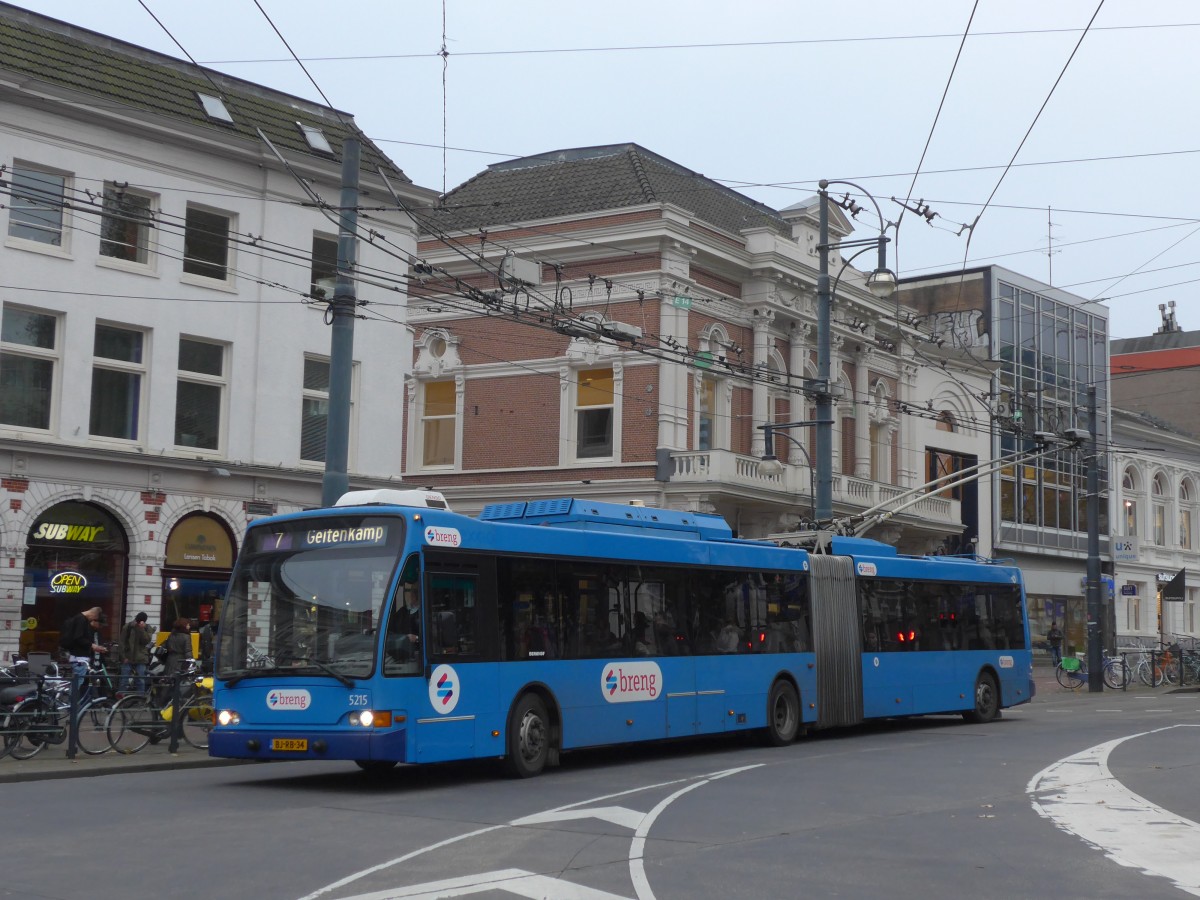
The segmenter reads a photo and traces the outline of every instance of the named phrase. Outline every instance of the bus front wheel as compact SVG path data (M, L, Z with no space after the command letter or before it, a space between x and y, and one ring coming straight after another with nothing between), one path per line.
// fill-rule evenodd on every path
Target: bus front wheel
M550 725L545 705L539 697L533 694L525 694L517 701L509 720L507 742L506 767L513 776L526 778L538 775L546 765L550 750Z
M779 678L773 685L768 699L766 736L769 744L773 746L783 746L795 740L800 726L800 701L795 687L788 681Z
M970 712L966 712L962 715L967 721L980 724L990 722L998 717L1000 699L997 685L994 676L987 672L981 672L977 679L974 692L974 707Z

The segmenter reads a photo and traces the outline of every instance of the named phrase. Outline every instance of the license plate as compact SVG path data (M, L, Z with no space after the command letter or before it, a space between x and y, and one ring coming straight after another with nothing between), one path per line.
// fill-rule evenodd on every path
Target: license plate
M307 739L283 739L277 738L272 740L272 751L298 751L303 752L308 750L308 743Z

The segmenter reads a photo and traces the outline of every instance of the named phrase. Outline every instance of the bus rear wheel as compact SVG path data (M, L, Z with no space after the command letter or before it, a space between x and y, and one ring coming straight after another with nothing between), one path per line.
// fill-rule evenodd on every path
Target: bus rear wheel
M768 698L766 735L768 744L775 746L783 746L794 741L798 733L800 725L800 703L798 694L794 686L788 681L780 679L773 684Z
M962 713L967 721L979 724L987 723L997 718L999 714L999 692L994 676L987 672L981 672L977 679L974 692L974 707L971 711Z
M525 694L517 701L509 720L507 740L506 768L515 777L526 778L538 775L545 767L550 751L550 725L545 705L539 697L533 694Z

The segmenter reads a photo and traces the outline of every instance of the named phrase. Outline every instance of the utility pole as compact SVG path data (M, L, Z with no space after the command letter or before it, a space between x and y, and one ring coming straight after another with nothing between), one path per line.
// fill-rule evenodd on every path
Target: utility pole
M814 508L814 516L817 522L827 523L832 520L832 446L833 406L830 381L831 373L831 325L832 303L829 270L829 219L827 181L821 180L819 194L819 236L818 240L819 264L817 283L817 360L816 435L816 470Z
M1099 528L1099 462L1097 433L1098 423L1096 387L1088 386L1088 425L1089 431L1086 485L1087 551L1086 583L1087 625L1087 659L1089 692L1103 692L1101 608L1101 570Z
M325 462L321 501L323 506L331 506L349 489L348 454L352 376L353 372L353 336L357 302L353 277L357 261L357 210L359 190L360 144L356 137L347 137L343 144L336 286L330 308L332 318Z

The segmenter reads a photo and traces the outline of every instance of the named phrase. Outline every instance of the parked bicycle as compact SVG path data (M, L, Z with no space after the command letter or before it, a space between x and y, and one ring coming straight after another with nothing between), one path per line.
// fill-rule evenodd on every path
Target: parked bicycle
M1056 679L1063 687L1074 690L1079 688L1088 681L1088 673L1085 659L1078 657L1063 657L1055 671ZM1103 655L1102 660L1102 677L1105 685L1112 689L1125 689L1132 680L1133 674L1123 657Z
M72 725L71 714L72 678L42 674L31 681L32 691L24 699L14 705L0 728L4 735L5 750L16 759L29 759L49 745L60 745L68 739ZM115 693L109 675L103 667L93 664L82 680L75 703L76 715L73 725L76 729L78 749L89 755L100 755L109 749L106 732L106 723L114 702Z
M175 724L175 710L179 715L179 735L190 745L198 749L207 749L209 733L216 721L212 695L213 678L200 675L199 662L191 659L178 676L178 697L176 701L174 682L160 681L145 693L129 694L118 701L109 713L105 728L107 742L114 751L127 755L137 753L150 743L158 743L170 736Z
M1178 682L1179 674L1179 665L1176 653L1170 645L1160 644L1161 649L1157 650L1142 648L1135 666L1136 675L1142 683L1148 686L1157 687L1165 683L1174 685Z

